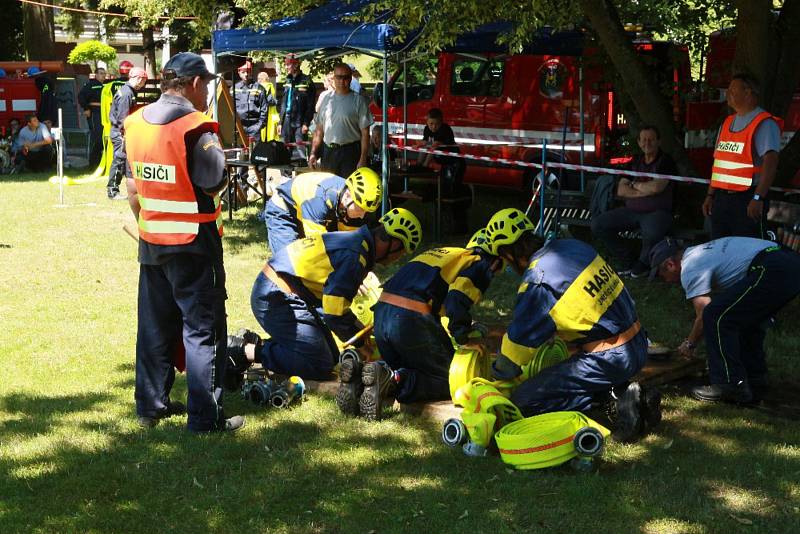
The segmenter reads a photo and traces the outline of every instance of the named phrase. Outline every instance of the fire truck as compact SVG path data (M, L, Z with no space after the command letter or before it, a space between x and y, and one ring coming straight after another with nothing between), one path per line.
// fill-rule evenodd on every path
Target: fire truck
M555 33L539 40L521 54L512 55L496 52L444 51L432 62L427 72L418 68L398 71L389 80L388 132L393 143L414 145L421 140L427 111L432 108L442 109L445 121L452 127L461 153L540 163L545 144L547 161L607 165L621 164L629 160L632 152L620 94L614 89L613 70L606 67L607 60L596 49L583 47L583 35L579 32ZM725 93L730 77L729 67L735 45L729 33L717 32L711 36L706 65L708 90L700 91L692 80L687 47L669 42L655 41L646 37L632 37L634 46L647 66L655 75L659 88L670 100L675 122L681 129L694 166L705 177L709 176L716 133L726 114ZM468 183L517 188L529 186L534 170L474 161L469 161L465 178ZM800 121L800 98L798 94L785 122L784 142L790 138ZM568 189L580 188L577 173L571 172L563 185ZM380 98L373 98L372 108L377 122L382 122ZM405 113L408 129L404 132L404 97L407 104Z

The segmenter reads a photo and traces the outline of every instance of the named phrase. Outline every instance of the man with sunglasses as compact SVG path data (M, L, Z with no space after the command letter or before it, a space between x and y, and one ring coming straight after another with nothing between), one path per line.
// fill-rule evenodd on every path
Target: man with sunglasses
M380 205L382 196L381 178L371 169L364 167L356 170L346 178L325 172L313 172L301 174L278 187L265 208L265 221L269 246L273 256L297 239L331 231L341 231L354 230L365 224L367 214L376 211Z
M312 167L319 165L323 169L341 176L349 175L354 169L367 166L369 155L369 130L374 121L367 100L351 90L352 69L346 64L340 62L334 66L334 91L323 96L315 120L315 129L309 163Z

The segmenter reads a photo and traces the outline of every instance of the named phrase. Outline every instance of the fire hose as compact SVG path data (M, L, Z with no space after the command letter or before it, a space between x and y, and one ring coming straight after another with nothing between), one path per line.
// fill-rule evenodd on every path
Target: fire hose
M595 457L602 452L604 441L611 433L608 429L579 412L555 412L531 417L510 423L497 431L494 436L503 462L517 469L523 470L544 468L562 464L576 457L587 459Z

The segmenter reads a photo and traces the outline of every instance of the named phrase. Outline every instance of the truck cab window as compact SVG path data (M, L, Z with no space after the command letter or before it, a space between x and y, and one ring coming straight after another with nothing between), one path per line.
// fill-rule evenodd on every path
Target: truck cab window
M451 76L451 94L465 96L488 96L497 97L502 95L504 71L504 61L499 59L487 59L483 60L471 58L465 58L454 61Z
M403 88L407 85L407 102L409 103L421 100L431 100L434 94L436 81L438 58L433 58L409 62L406 67L406 73L408 80L407 84L403 74L402 68L391 87L391 91L390 104L394 106L403 106Z

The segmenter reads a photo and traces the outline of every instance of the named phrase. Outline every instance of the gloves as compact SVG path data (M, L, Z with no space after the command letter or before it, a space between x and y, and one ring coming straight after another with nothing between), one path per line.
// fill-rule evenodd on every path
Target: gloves
M511 380L522 374L522 368L511 360L501 354L496 359L492 365L492 374L495 379L500 380Z

